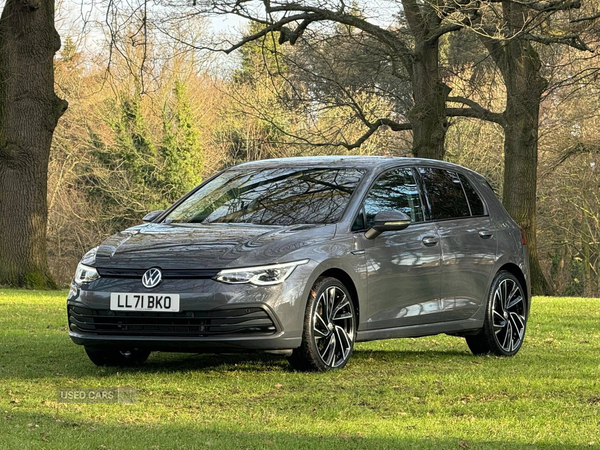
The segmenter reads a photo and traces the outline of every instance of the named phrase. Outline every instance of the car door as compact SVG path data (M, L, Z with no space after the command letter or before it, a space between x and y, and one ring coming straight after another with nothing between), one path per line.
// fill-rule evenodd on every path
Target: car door
M485 302L496 257L497 247L496 231L481 198L466 176L451 170L432 167L420 167L418 171L425 190L432 217L436 224L441 239L442 267L441 308L444 312L444 320L458 320L470 318Z
M362 211L357 219L360 223L355 228L362 229L357 238L365 252L367 268L368 294L368 302L365 312L367 325L367 329L378 329L411 325L437 321L434 317L439 308L441 285L441 253L438 234L434 223L426 222L423 201L413 168L396 168L381 174L366 195ZM367 239L364 234L364 230L369 229L377 212L390 210L403 212L411 217L412 223L408 228L400 231L386 231L374 239Z

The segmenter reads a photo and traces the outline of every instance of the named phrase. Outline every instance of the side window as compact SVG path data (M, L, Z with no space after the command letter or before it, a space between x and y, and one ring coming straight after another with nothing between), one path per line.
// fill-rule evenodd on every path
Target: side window
M356 218L352 226L351 231L356 231L363 230L367 227L365 227L364 216L362 208L361 209Z
M466 217L470 216L469 206L466 198L459 178L456 173L443 169L424 167L426 168L419 168L419 172L426 190L430 204L432 217L433 220L439 220Z
M485 215L485 210L483 202L473 186L466 176L459 174L459 177L468 200L471 210L471 214L474 216L481 216Z
M418 185L410 168L401 168L391 170L381 175L371 188L365 200L364 208L366 219L366 229L373 225L375 216L379 211L390 210L402 212L408 215L413 222L420 222L424 220Z

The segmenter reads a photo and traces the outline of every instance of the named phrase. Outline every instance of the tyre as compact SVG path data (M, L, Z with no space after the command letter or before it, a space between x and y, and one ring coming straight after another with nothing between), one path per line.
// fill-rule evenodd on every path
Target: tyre
M501 271L495 277L490 290L484 321L484 326L477 334L465 337L467 344L474 355L491 354L501 356L513 356L518 352L522 345L524 339L528 314L528 307L524 289L520 282L511 272Z
M97 366L115 366L119 367L136 366L143 364L147 359L151 353L149 350L139 349L124 350L88 347L86 345L85 350L90 360Z
M349 290L338 280L330 277L320 277L311 290L306 309L301 346L293 351L288 360L294 369L302 371L324 371L343 368L352 354L356 335L356 313Z

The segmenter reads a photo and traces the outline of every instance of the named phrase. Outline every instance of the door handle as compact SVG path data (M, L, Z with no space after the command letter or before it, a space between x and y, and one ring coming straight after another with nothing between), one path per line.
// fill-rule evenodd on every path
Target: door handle
M439 239L437 237L427 236L423 238L422 241L425 246L434 246L438 243Z
M488 230L481 230L480 229L479 234L482 239L488 239L492 237L494 233Z

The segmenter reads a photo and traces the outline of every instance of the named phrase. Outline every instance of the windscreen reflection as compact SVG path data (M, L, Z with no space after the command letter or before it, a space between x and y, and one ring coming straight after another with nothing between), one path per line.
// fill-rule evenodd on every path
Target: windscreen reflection
M364 171L356 169L284 168L275 169L271 168L227 171L205 185L186 200L167 216L167 222L188 223L248 223L264 225L326 224L339 221L351 196L363 175Z

